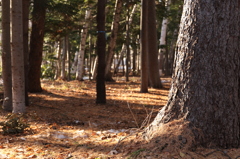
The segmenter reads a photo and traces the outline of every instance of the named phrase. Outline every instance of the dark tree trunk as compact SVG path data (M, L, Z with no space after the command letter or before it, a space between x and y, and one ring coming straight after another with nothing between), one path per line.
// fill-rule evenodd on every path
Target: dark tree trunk
M157 88L161 88L163 87L161 82L159 73L158 54L158 48L157 37L156 20L155 1L156 0L148 0L148 45L149 43L148 50L148 61L149 59L148 65L149 65L148 69L149 77L149 81L150 87Z
M11 71L11 55L10 36L10 1L5 1L7 0L3 1L2 2L2 68L3 84L4 97L3 106L2 106L5 111L12 111L12 78Z
M28 92L28 75L29 67L28 69L29 65L28 67L29 59L29 47L28 43L29 33L28 35L29 28L28 23L29 25L29 7L30 3L29 0L24 0L22 1L23 5L22 3L23 9L23 46L24 58L24 62L25 78L25 101L27 106L29 105Z
M172 86L170 91L168 103L159 113L153 122L146 131L148 135L156 131L160 124L169 122L179 118L189 123L189 127L195 138L194 144L209 147L214 147L227 148L240 146L240 115L239 98L240 94L239 87L239 17L239 10L240 2L233 0L222 1L216 0L198 0L194 1L185 1L177 45Z
M97 17L97 27L98 31L97 48L98 59L97 76L97 81L96 88L97 94L96 103L98 104L102 104L106 103L106 98L105 79L105 56L106 48L105 29L105 12L106 0L98 0Z
M141 43L140 47L141 51L141 85L140 92L143 93L147 93L148 91L148 0L142 0L141 23L141 38L140 43Z
M40 92L42 91L40 79L41 74L41 70L42 54L43 48L44 28L45 21L46 7L46 0L40 0L42 1L36 0L34 0L34 3L32 17L32 29L30 43L29 63L29 73L28 78L29 88L29 92Z

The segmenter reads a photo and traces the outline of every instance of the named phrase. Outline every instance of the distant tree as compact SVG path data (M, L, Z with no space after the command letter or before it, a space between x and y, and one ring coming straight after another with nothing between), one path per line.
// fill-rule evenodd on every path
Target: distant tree
M23 44L23 31L22 10L22 0L12 0L12 83L13 103L13 113L24 113L25 111L25 87L24 83L25 83L24 79L25 79L24 69L24 65Z
M164 129L164 125L175 120L181 120L188 126L181 130L188 129L192 132L194 141L192 146L216 147L223 148L238 148L240 145L240 109L239 105L240 103L239 78L240 66L239 61L240 57L239 50L239 37L240 33L239 29L240 15L239 1L233 0L222 1L216 0L190 0L184 2L183 12L177 44L177 49L175 55L174 71L172 84L169 95L169 99L166 105L160 111L153 122L146 130L146 137L155 137L156 132L161 131L160 127Z
M155 0L148 0L148 63L149 83L150 87L157 88L161 88L163 87L160 79L159 69L158 58L158 47L157 38L156 19Z
M122 9L123 3L123 1L121 0L116 0L115 7L114 16L113 21L111 27L111 32L110 41L108 46L107 55L106 65L105 72L105 79L108 81L113 81L111 71L111 67L113 59L115 46L116 46L116 42L118 34L118 30L120 18L121 14L120 14Z
M97 81L96 88L97 94L96 103L98 104L102 104L106 103L106 97L105 78L105 56L106 48L105 29L105 12L106 0L98 0L97 9L97 30L98 34L97 41L97 50L98 58L97 75L96 79Z
M90 21L91 17L91 10L87 10L86 12L85 19L85 25L84 25L82 30L81 31L81 37L79 50L78 55L78 62L77 66L76 79L80 81L83 80L84 71L85 69L84 70L85 49L87 37L87 35L89 28Z
M11 65L11 55L10 36L10 2L9 0L5 0L3 1L2 2L2 70L3 84L4 98L3 105L3 109L6 111L12 111L12 84Z
M145 93L149 92L148 91L148 0L142 0L141 17L141 25L140 23L141 30L140 45L141 57L141 85L140 92Z
M28 94L28 81L29 61L29 30L29 12L30 0L22 0L22 4L23 10L22 8L23 14L23 46L24 58L24 62L25 78L25 99L26 105L29 105Z
M42 1L36 0L34 0L33 6L32 19L32 29L30 41L30 45L29 62L29 71L28 78L29 88L29 92L40 92L42 91L40 79L41 73L41 67L42 57L43 45L44 29L46 10L46 0L40 0Z

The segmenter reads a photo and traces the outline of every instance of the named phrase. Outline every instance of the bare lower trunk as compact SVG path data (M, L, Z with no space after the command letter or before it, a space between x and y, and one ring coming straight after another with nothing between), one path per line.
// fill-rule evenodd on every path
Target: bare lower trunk
M159 113L152 124L148 128L146 132L150 135L158 130L160 126L177 119L182 119L190 124L187 125L194 135L194 144L209 147L216 147L227 148L240 146L240 133L239 80L239 61L240 57L238 52L239 48L239 8L240 2L233 0L224 1L212 0L198 0L194 1L185 1L178 40L175 61L175 68L171 90L170 91L168 103Z
M2 67L3 85L4 97L3 106L2 106L5 111L12 111L12 84L11 65L11 55L10 36L10 1L5 1L7 0L3 1L2 2Z

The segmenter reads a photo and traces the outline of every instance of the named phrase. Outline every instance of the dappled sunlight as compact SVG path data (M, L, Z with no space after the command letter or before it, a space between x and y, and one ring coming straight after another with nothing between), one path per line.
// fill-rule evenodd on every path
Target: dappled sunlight
M139 131L148 125L154 118L161 108L166 102L170 83L164 83L164 89L156 89L150 88L148 93L140 93L140 83L139 78L134 78L134 81L126 82L122 81L110 82L106 82L107 104L103 105L95 103L96 93L96 83L92 81L64 81L60 80L54 81L42 81L43 92L39 93L30 93L29 96L30 105L27 109L27 115L26 120L30 125L30 129L21 135L11 135L1 136L0 140L2 147L0 147L0 157L17 158L65 158L73 156L83 157L81 158L116 157L123 156L128 154L130 149L120 148L123 144L130 145L132 137L136 137ZM7 113L1 112L0 121L3 121Z

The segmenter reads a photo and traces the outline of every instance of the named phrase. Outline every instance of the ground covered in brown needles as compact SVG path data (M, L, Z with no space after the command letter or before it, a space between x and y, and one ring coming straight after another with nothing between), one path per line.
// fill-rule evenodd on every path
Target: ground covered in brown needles
M54 81L42 80L42 86L44 91L40 93L30 93L29 96L30 105L27 109L27 113L22 120L30 125L23 133L15 135L0 134L0 158L21 158L60 159L88 159L129 158L129 159L138 158L148 158L146 159L161 158L169 159L176 158L229 158L234 159L240 156L240 150L235 149L221 150L205 149L197 148L196 150L190 151L184 148L190 141L191 135L185 136L181 134L181 121L175 121L166 126L161 134L162 138L155 138L149 141L145 141L141 139L142 129L148 125L154 118L167 101L169 87L171 78L162 78L164 89L149 89L149 93L140 93L140 82L138 77L131 77L129 82L125 82L124 78L115 78L116 82L106 82L107 102L105 105L95 104L96 94L96 83L93 81ZM0 110L0 122L6 121L7 113Z

